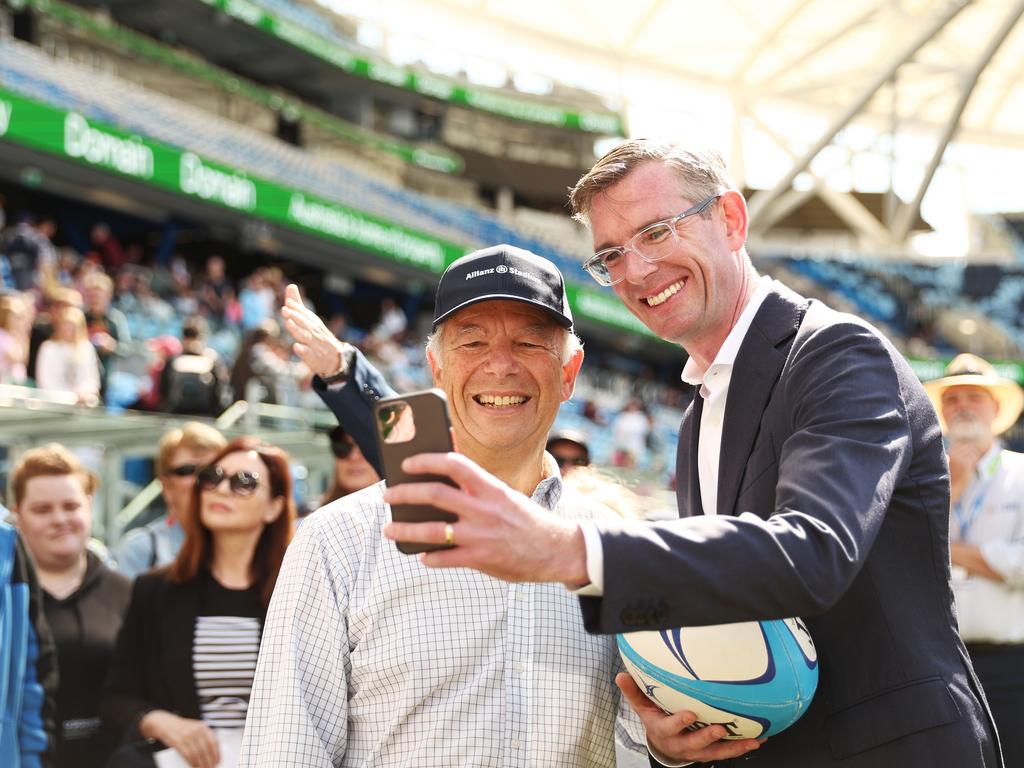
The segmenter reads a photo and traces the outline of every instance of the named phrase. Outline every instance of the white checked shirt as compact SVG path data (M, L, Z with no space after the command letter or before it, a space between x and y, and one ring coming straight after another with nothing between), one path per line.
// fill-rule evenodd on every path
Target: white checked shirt
M379 529L391 518L379 484L330 504L307 518L289 548L268 613L239 766L560 766L614 766L616 738L645 756L642 726L619 696L612 679L622 666L612 637L586 634L576 599L559 584L508 584L468 569L429 569L382 537ZM557 475L540 482L532 500L567 517L590 517L595 504L565 488Z

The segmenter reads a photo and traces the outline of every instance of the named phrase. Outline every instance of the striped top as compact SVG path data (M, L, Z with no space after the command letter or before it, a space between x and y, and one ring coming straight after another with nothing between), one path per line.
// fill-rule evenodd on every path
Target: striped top
M193 667L202 720L214 728L242 728L245 722L259 649L263 613L255 590L233 590L225 588L212 578L206 578L203 583L200 613L196 619L193 647Z

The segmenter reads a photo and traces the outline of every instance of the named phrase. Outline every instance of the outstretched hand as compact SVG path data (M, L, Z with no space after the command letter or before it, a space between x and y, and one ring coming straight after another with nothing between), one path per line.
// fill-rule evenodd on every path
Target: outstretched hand
M433 454L414 455L403 462L403 470L412 473L451 476L457 488L438 482L410 483L389 487L383 496L388 504L429 504L458 515L458 522L452 523L455 547L419 554L420 561L431 567L468 567L509 582L560 582L573 588L587 584L585 548L582 535L576 523L553 515L488 473L462 454ZM408 523L391 522L383 528L384 536L395 541L444 544L446 539L446 524L442 522Z
M687 710L667 715L643 693L629 674L620 672L614 680L630 705L638 714L646 730L648 747L656 757L663 757L675 761L710 762L738 757L760 747L765 739L722 740L727 733L723 726L715 724L689 730L698 720L696 714Z
M303 303L297 285L289 284L286 288L284 305L281 312L286 328L294 340L292 347L293 351L312 372L323 377L332 376L340 371L349 345L337 339L315 312L308 309Z

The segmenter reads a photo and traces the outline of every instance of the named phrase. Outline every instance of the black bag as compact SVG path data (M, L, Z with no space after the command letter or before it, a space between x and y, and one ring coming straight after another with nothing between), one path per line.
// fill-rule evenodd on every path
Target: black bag
M216 416L219 412L218 382L215 373L215 361L211 356L185 353L172 358L167 363L167 369L163 378L162 411L179 414Z

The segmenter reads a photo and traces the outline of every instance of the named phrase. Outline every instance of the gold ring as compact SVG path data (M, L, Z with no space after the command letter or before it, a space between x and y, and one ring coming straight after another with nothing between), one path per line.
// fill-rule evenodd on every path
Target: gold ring
M446 546L451 547L455 544L454 528L452 524L446 522L445 527L445 540L444 542Z

